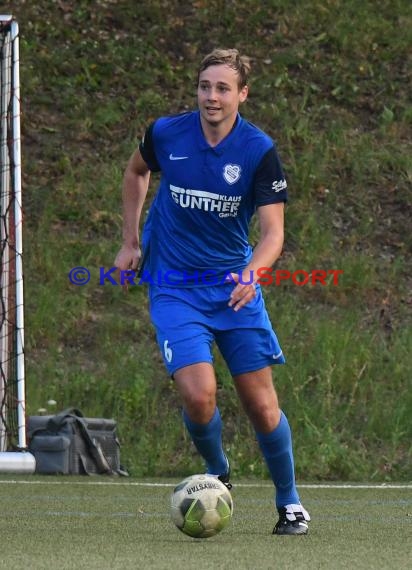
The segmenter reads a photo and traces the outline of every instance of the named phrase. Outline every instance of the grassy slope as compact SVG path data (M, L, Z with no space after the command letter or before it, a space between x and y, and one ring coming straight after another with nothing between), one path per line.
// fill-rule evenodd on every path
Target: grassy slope
M137 474L185 472L200 465L181 430L173 387L167 380L148 321L145 291L136 287L126 297L114 287L98 285L98 266L111 266L120 241L120 184L125 163L147 123L160 114L184 110L195 105L194 72L200 57L215 45L236 46L253 57L254 73L250 98L242 113L269 132L278 142L290 185L285 252L277 268L345 270L338 286L296 287L290 284L266 289L267 303L288 358L288 365L275 373L283 407L288 411L295 434L298 473L312 478L395 478L408 476L411 396L407 357L411 351L410 318L410 209L411 151L409 139L412 111L408 103L408 29L412 19L408 1L380 1L378 12L373 1L250 2L174 2L88 1L32 2L13 1L9 6L21 25L27 349L29 412L33 413L53 397L60 407L76 404L88 415L114 416L119 420L126 462ZM220 358L216 355L221 401L226 420L226 441L236 472L263 474L258 452L248 445L249 428L238 409L228 375ZM84 265L92 270L92 282L83 288L71 286L66 278L70 267Z

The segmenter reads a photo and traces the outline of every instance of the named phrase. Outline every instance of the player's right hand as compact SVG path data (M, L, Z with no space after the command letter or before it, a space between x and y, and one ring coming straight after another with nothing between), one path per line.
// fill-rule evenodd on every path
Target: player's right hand
M117 269L116 273L118 278L121 271L126 271L131 270L136 271L138 267L139 261L141 257L141 251L139 247L135 247L123 244L115 259L114 264ZM122 286L124 293L128 293L128 282L126 281Z
M138 266L141 255L141 251L139 247L135 247L129 246L124 244L121 248L116 257L114 263L115 267L122 271L131 270L136 270Z

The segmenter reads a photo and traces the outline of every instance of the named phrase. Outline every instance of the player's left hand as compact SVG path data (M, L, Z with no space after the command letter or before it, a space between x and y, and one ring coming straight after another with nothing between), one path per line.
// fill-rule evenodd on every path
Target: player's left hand
M228 305L233 308L234 312L239 310L253 299L256 295L256 290L255 283L246 284L250 279L250 274L244 278L240 279L239 274L237 273L231 273L231 278L236 284L236 285L230 296L230 299ZM240 282L243 281L244 283Z

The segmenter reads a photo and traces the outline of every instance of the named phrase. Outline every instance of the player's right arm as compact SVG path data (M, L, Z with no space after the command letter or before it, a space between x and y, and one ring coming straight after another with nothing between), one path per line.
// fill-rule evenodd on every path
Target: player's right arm
M138 147L129 160L124 174L122 194L123 212L123 243L114 263L117 268L124 271L130 269L136 270L141 256L139 244L139 227L141 214L146 196L148 191L150 176L150 171L148 166L142 156Z

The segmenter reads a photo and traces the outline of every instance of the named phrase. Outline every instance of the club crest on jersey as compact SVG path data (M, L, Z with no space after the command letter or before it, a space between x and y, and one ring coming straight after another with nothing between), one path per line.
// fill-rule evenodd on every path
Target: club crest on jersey
M223 176L225 180L228 184L232 184L236 183L239 179L241 175L241 168L239 165L233 164L226 164L224 167L223 172Z

